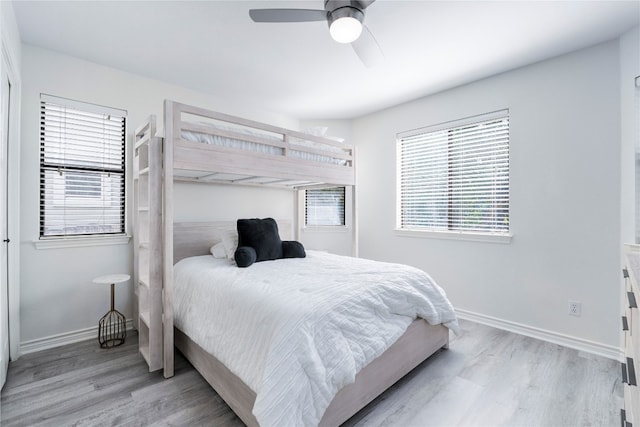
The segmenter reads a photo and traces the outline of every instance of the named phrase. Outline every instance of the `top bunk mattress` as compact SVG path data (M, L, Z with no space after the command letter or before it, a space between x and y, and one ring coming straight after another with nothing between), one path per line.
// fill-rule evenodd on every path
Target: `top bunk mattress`
M174 266L174 324L205 350L216 357L257 394L253 413L261 426L304 425L317 425L332 399L341 388L354 381L356 373L381 354L401 336L413 320L419 317L432 324L442 324L455 330L458 325L453 309L444 292L425 272L408 266L334 255L322 252L308 251L306 258L276 260L257 263L248 268L239 268L230 259L216 259L209 255L183 259Z

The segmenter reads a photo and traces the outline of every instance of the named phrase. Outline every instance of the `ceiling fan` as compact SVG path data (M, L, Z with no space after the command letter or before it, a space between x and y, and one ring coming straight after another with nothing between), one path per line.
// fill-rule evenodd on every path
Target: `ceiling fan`
M372 67L383 59L383 54L374 36L364 24L364 18L365 10L376 0L324 0L324 10L314 9L250 9L249 14L253 22L268 23L309 22L327 20L329 27L329 31L333 39L340 43L350 43L360 60L368 67Z

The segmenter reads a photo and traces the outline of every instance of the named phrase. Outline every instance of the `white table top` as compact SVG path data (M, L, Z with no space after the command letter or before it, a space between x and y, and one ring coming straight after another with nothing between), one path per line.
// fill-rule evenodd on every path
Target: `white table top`
M93 279L93 283L100 284L115 284L125 282L130 279L130 275L126 274L112 274L110 275L106 275L98 277Z

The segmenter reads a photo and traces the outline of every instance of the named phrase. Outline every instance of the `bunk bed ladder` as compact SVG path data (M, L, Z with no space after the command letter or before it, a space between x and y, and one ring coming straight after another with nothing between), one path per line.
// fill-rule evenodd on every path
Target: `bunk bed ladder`
M155 129L155 118L151 117L146 128L136 132L134 152L134 195L135 231L134 236L135 292L137 296L137 318L139 350L149 367L150 373L163 368L163 306L162 302L163 288L162 262L163 256L162 233L162 138L154 137Z

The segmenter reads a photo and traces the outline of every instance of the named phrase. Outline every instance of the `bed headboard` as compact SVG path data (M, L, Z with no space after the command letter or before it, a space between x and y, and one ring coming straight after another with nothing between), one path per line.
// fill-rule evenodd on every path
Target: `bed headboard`
M209 254L210 247L214 244L220 242L220 230L236 229L236 221L214 221L210 222L184 222L174 223L173 231L174 235L174 263L184 258L192 256L205 255ZM291 240L293 235L293 222L289 220L276 219L280 236L282 240Z

